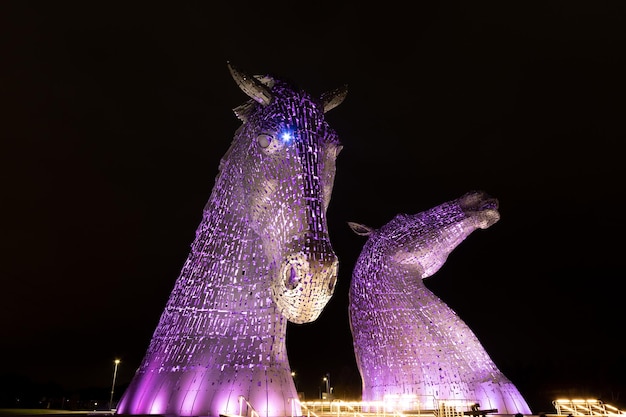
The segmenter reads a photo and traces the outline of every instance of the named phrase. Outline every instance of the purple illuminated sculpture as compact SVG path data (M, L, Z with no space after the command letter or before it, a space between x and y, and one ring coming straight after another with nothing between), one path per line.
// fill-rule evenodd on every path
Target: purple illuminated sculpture
M481 409L497 409L500 414L532 414L525 400L515 386L500 372L471 329L459 318L455 312L425 286L422 280L436 273L446 261L449 254L475 230L488 228L499 220L498 201L482 192L470 192L460 198L414 215L400 214L378 230L355 223L349 223L354 232L368 237L354 268L349 295L349 317L357 363L362 380L362 399L367 402L378 401L404 409L441 409L441 405L459 400L480 404Z
M316 320L333 294L337 277L338 261L328 236L326 214L334 182L336 157L342 148L335 133L327 124L323 115L341 103L348 91L344 87L315 98L281 80L268 76L249 76L228 64L231 75L250 100L233 110L242 123L221 162L214 186L190 250L141 364L119 403L116 414L158 414L172 416L217 416L221 414L258 414L263 417L302 415L286 352L286 321L302 324Z

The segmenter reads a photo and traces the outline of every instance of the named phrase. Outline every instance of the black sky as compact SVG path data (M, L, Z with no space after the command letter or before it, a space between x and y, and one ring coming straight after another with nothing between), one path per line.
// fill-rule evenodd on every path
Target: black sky
M250 73L283 75L315 95L347 83L348 97L326 116L345 146L338 159L336 182L328 214L331 239L341 265L336 294L316 323L289 327L287 341L291 366L308 398L315 397L327 371L338 394L360 394L360 380L353 356L347 313L347 294L352 266L365 240L348 229L348 220L379 228L397 213L416 213L481 188L500 200L501 221L488 230L475 232L451 254L448 263L426 284L455 310L476 333L497 365L518 387L534 411L555 412L550 402L560 396L587 396L626 408L626 361L622 283L625 277L623 204L626 91L626 4L618 1L380 3L368 5L362 2L228 2L218 7L209 2L85 2L7 1L0 3L0 180L0 249L1 259L0 350L3 374L17 374L39 382L53 381L71 389L110 385L115 357L121 359L117 386L127 384L139 364L187 253L217 172L218 164L239 124L231 109L248 100L228 73L227 60Z

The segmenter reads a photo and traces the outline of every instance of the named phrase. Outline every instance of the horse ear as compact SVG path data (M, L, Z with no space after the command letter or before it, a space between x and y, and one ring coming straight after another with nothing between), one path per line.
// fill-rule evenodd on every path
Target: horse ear
M252 100L248 100L247 102L241 105L234 108L233 111L235 115L240 121L245 122L248 120L249 115L254 109L254 101Z
M348 222L349 227L357 234L363 236L368 236L376 230L372 228L358 223L352 222Z
M320 98L323 104L323 109L324 113L329 111L341 104L344 100L348 92L347 85L342 86L342 87L323 93Z
M269 88L255 77L246 74L235 67L229 62L227 62L228 68L233 78L239 87L244 93L257 102L262 104L264 106L268 105L271 101L272 95Z

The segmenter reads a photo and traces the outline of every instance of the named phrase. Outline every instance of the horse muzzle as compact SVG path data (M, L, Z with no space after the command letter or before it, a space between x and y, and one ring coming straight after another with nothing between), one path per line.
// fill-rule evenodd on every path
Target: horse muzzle
M321 245L324 250L315 250L315 244L309 251L290 251L278 267L276 272L277 276L271 286L272 296L278 308L283 316L293 323L301 324L311 322L317 319L332 296L334 291L338 273L338 260L329 243Z

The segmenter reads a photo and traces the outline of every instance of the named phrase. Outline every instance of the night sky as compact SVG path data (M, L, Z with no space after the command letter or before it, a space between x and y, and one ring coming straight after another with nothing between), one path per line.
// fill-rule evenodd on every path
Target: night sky
M316 323L288 326L287 348L299 389L310 399L316 398L327 372L338 396L360 396L360 379L354 358L347 314L347 297L352 267L366 239L351 232L348 220L379 228L398 213L416 213L480 188L499 199L501 220L489 229L476 231L452 253L444 266L426 285L454 309L474 331L496 364L517 385L534 412L556 412L550 402L560 396L599 398L626 409L626 359L624 323L624 158L626 85L626 2L597 2L415 2L368 4L361 2L226 2L217 10L214 2L129 2L5 1L0 3L0 181L0 296L0 375L17 375L39 383L54 382L70 390L110 386L115 358L121 359L116 390L122 391L141 361L192 242L222 157L240 123L231 110L248 99L228 73L227 60L250 74L273 74L290 80L315 95L348 84L346 101L326 115L344 147L337 161L337 175L328 215L331 240L341 263L336 293Z

